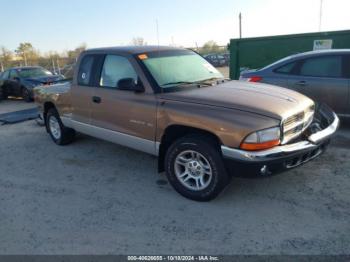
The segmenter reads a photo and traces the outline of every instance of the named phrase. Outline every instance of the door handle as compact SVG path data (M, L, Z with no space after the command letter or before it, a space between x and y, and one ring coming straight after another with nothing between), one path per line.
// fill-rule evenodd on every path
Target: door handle
M94 96L93 95L92 100L93 102L98 104L102 102L100 101L102 101L100 97Z
M305 81L300 81L296 83L296 85L301 86L306 86L307 84L307 82Z

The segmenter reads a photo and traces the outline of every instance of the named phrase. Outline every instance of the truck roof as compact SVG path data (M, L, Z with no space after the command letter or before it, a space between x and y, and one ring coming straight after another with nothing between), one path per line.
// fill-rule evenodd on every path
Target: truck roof
M114 47L110 47L100 48L89 49L85 51L87 52L91 52L100 51L98 52L104 51L108 52L109 51L117 51L132 54L137 54L151 52L158 51L177 50L186 50L182 48L181 48L166 46L118 46Z

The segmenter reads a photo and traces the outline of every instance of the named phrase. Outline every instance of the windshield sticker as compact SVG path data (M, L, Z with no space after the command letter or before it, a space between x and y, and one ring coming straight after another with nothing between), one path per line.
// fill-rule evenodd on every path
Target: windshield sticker
M142 54L138 55L138 57L140 60L144 60L148 59L148 58L147 54Z

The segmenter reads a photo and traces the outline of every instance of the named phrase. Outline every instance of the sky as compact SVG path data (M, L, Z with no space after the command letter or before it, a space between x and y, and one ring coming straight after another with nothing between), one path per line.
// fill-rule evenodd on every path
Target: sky
M171 44L179 46L190 47L201 46L209 40L214 40L220 45L226 45L231 38L239 38L238 16L241 11L243 17L242 24L243 37L251 37L297 33L314 32L319 31L320 4L321 0L174 0L59 0L0 0L0 45L12 50L16 49L20 42L30 42L37 49L43 52L56 51L62 52L74 48L83 43L90 48L131 44L133 37L143 37L148 44L156 44L167 45ZM321 31L344 30L350 29L350 0L323 0Z

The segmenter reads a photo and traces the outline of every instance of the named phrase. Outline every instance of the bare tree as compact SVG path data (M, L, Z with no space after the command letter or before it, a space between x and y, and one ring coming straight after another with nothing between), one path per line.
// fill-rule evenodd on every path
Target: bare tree
M26 66L29 64L37 64L40 56L39 52L35 50L31 43L25 42L27 43L20 43L19 47L14 51L19 55L17 56L21 57L24 62L25 66Z
M203 54L216 53L220 51L220 47L218 45L215 41L211 40L211 41L206 42L200 50L201 53Z
M76 60L80 54L82 52L86 50L87 46L85 43L82 43L82 44L78 46L78 47L73 50L68 51L67 54L69 59L73 61L71 61L72 63L76 62Z
M147 42L145 42L144 38L140 37L134 37L132 40L132 45L139 46L146 46L147 44Z
M9 50L4 47L1 47L0 60L0 70L3 71L4 71L5 68L10 67L11 62L13 58L13 53Z

